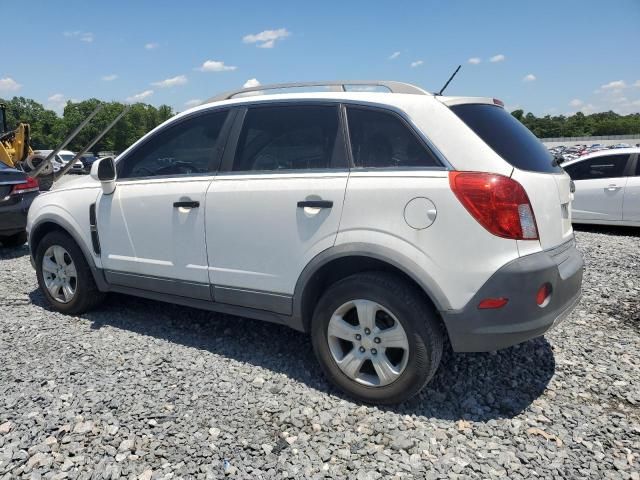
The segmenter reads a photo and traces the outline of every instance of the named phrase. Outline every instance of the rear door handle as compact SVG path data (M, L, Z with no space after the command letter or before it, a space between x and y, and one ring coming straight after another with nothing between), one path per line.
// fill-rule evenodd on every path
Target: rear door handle
M297 208L306 208L308 207L313 208L332 208L333 204L333 201L325 200L306 200L297 202Z
M173 207L176 208L198 208L200 204L199 201L179 201L173 203Z
M605 187L606 192L607 191L616 191L622 188L621 186L618 186L614 184L610 184L608 187Z

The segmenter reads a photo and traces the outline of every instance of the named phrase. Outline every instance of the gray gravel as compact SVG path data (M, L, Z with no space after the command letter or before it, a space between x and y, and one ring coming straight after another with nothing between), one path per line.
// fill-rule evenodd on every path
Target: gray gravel
M576 237L587 261L583 301L565 322L544 337L494 354L446 355L436 379L415 399L395 408L379 408L357 404L342 396L323 379L306 336L278 326L123 296L110 296L102 308L81 317L70 317L48 311L29 263L27 248L0 251L0 479L17 478L252 478L604 478L639 479L640 441L640 230L579 230Z

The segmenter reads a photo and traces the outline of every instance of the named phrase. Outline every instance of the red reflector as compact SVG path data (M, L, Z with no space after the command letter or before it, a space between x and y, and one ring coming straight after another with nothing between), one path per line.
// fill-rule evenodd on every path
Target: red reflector
M478 305L478 309L496 309L501 308L507 304L509 299L500 297L498 298L488 298L481 301Z
M504 102L498 99L494 98L493 101L494 104L501 107L504 107Z
M516 181L508 177L496 174L480 172L467 172L451 171L449 174L450 186L457 197L470 214L489 232L500 237L519 240L534 240L539 238L534 214L528 197L523 187Z
M11 191L11 195L39 191L39 185L37 180L31 177L27 177L26 182L14 185Z
M545 282L539 289L536 295L536 302L538 306L546 306L550 298L552 290L551 284Z

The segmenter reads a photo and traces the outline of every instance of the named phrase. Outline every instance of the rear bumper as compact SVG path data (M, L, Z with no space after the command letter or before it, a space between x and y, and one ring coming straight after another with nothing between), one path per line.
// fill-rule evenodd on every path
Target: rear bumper
M479 352L496 350L508 347L539 336L568 316L580 299L583 270L583 259L572 240L553 249L518 258L499 269L483 286L468 304L462 310L441 312L454 352ZM536 302L536 292L546 281L552 285L551 299L545 307L539 307ZM481 299L506 297L509 301L504 307L497 309L477 309Z
M6 236L13 235L25 231L27 222L27 215L30 205L38 194L38 192L29 192L14 198L10 197L8 201L0 203L0 236Z

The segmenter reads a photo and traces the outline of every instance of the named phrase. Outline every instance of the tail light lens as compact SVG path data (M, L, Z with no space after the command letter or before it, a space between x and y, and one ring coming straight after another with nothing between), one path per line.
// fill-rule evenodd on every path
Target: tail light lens
M453 191L462 204L477 221L492 234L500 237L519 240L534 240L539 238L534 213L527 195L523 187L516 181L508 177L496 174L480 172L464 172L452 171L449 175L450 184Z
M28 176L26 182L14 185L9 195L14 195L26 193L31 192L39 191L39 185L37 179Z

